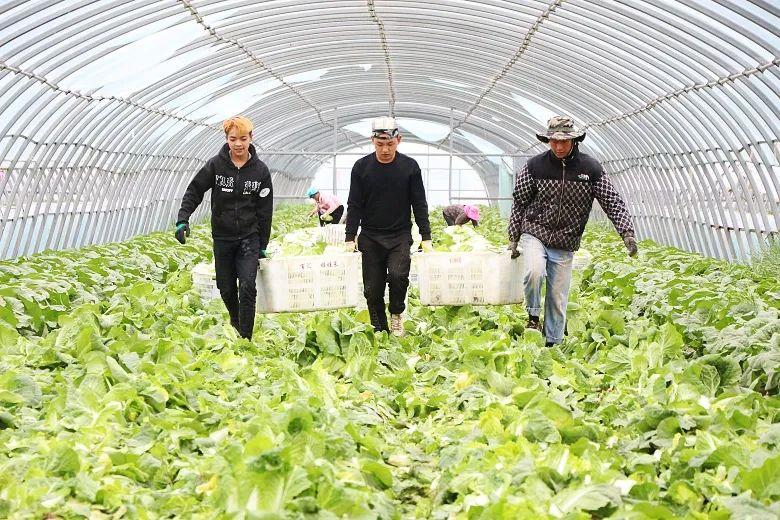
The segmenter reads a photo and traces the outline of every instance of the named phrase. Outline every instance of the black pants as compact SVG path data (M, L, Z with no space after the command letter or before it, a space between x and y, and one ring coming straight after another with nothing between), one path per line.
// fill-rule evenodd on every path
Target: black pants
M342 217L344 212L344 205L339 206L332 212L330 214L333 218L333 220L329 222L326 222L320 219L320 225L321 227L328 224L338 224Z
M260 251L259 236L256 232L240 240L214 240L214 252L216 283L230 316L231 323L243 338L251 339L254 325L257 292L256 287L256 281Z
M442 214L444 219L447 226L451 226L455 225L455 219L450 217L447 213L443 211Z
M358 240L358 247L362 254L362 272L364 291L371 322L376 331L389 330L385 308L384 295L386 284L389 283L389 309L391 314L401 314L405 309L405 298L409 283L411 237L400 237L396 240L388 241L380 241L361 235Z

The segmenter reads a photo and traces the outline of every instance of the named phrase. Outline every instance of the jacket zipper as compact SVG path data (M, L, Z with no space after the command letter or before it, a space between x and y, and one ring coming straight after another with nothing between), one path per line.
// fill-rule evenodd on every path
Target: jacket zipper
M556 222L556 226L554 232L556 233L560 232L559 227L562 209L562 205L564 186L565 182L566 160L561 158L562 166L562 182L559 194L558 205L558 214Z
M240 171L241 167L236 167L237 171L236 178L236 183L234 199L234 205L235 215L236 229L239 235L240 234L239 227L238 203L239 191L238 193L239 183Z

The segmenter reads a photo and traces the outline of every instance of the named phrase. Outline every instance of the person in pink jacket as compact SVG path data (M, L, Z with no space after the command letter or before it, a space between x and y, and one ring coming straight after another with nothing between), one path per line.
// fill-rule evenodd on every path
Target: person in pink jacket
M442 211L443 217L447 225L447 226L462 225L470 222L476 227L480 218L479 209L477 206L469 205L462 205L458 204L445 207Z
M335 223L339 223L344 213L344 206L336 196L321 192L315 188L310 188L306 194L315 201L315 207L309 215L319 214L319 218L320 226Z

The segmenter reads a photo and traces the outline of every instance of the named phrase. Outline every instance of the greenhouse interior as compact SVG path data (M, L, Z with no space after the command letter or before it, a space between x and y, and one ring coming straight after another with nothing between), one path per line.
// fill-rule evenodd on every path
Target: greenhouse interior
M0 0L0 518L19 519L583 519L780 519L780 4L775 0L318 0Z

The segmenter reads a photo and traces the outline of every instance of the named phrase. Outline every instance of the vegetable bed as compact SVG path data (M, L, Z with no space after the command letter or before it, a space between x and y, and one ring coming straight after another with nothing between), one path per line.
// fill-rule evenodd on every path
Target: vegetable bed
M237 337L221 301L203 302L193 288L189 268L211 258L209 229L199 225L185 247L177 244L170 232L72 252L52 252L0 264L0 518L433 518L437 519L598 518L654 519L663 518L778 518L780 508L780 286L743 266L728 264L642 241L638 258L630 260L614 230L590 226L583 244L593 261L574 278L565 343L548 350L539 332L522 328L527 316L522 306L425 308L410 294L405 339L372 333L365 310L258 316L253 342ZM278 240L306 224L307 207L286 207L275 214L274 237ZM495 247L505 248L505 222L487 207L476 231ZM452 234L437 244L442 232L438 210L433 210L434 246L451 247Z

